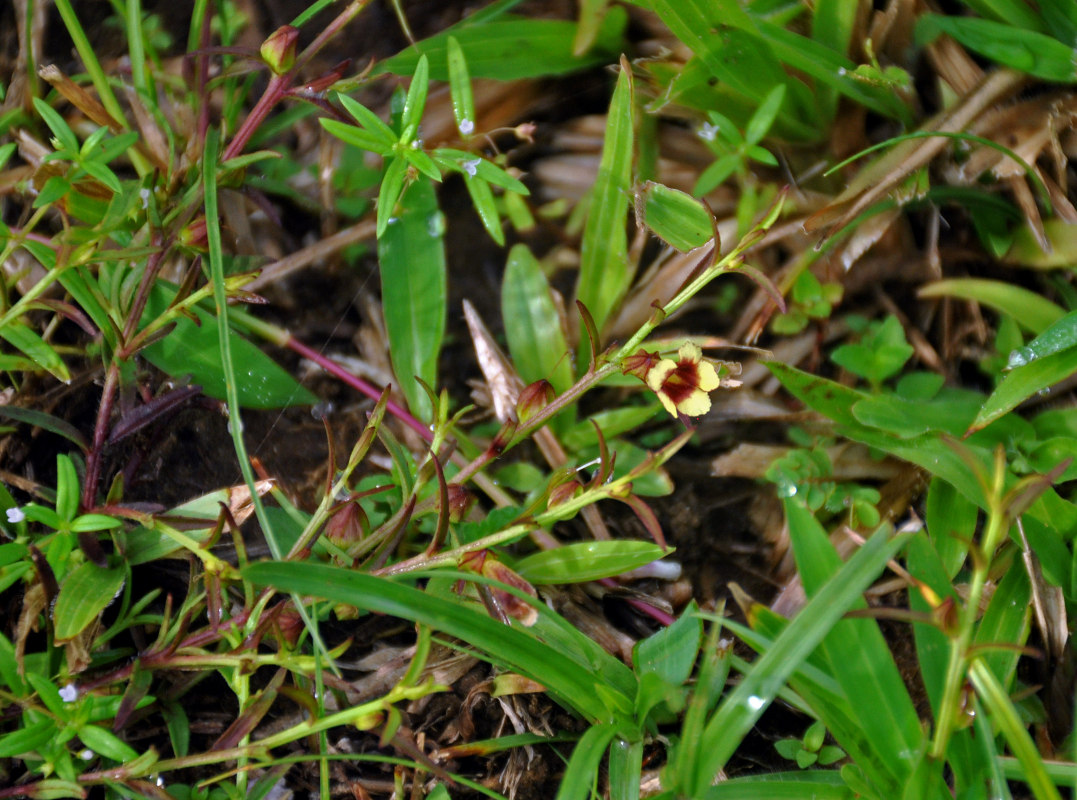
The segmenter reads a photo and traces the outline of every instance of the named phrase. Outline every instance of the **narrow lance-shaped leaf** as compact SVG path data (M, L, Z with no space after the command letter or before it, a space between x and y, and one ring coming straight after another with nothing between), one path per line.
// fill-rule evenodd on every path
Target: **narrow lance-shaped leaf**
M510 252L502 285L502 317L505 322L506 336L515 367L526 385L542 379L548 380L558 394L567 390L573 381L573 371L570 353L548 282L540 265L525 244L518 244Z
M447 66L453 110L459 133L466 138L475 132L476 115L470 79L463 50L456 39L450 35L447 41Z
M632 276L627 257L626 219L631 185L633 156L633 94L629 67L622 65L608 115L602 156L591 198L591 203L582 241L580 271L577 287L577 299L586 306L600 331L611 312L627 291ZM580 359L587 356L587 342L580 342Z
M422 419L431 420L432 409L429 397L415 378L419 378L430 386L437 386L437 361L442 342L446 320L447 288L444 242L444 217L439 209L433 184L420 178L405 191L399 204L399 215L387 228L378 241L383 307L394 373L413 413Z

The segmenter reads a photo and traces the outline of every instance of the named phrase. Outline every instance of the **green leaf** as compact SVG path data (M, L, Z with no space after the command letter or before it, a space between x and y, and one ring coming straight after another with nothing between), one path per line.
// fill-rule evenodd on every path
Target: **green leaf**
M758 144L767 134L774 122L782 105L785 96L786 88L784 84L778 84L770 90L751 118L746 128L744 137L747 144L752 145Z
M0 758L10 758L36 751L54 738L57 732L55 720L45 719L26 726L0 737Z
M421 121L427 95L429 80L429 59L423 54L419 59L414 70L405 103L401 124L401 129L405 131L413 126L417 129Z
M70 521L74 519L77 513L80 500L80 492L78 476L73 462L70 457L61 453L56 456L57 477L56 482L56 511L60 518L66 521Z
M603 755L617 733L617 728L614 723L591 726L584 734L574 749L562 779L555 800L585 800L591 796L593 788L597 782L600 762Z
M565 391L573 384L572 357L551 292L549 284L541 266L525 244L517 244L510 251L502 284L501 303L507 341L513 364L526 385L542 379L548 380L558 395Z
M1069 377L1077 371L1077 347L1071 347L1024 363L1010 371L984 403L968 430L973 431L981 429L1010 411L1029 398ZM1010 365L1022 363L1023 355L1031 346L1015 351L1011 354ZM1070 314L1063 322L1069 319Z
M77 137L58 112L56 111L43 100L35 96L32 100L34 107L38 114L47 125L62 149L70 157L75 156L80 150Z
M122 587L126 576L126 568L122 565L105 569L86 561L66 576L62 584L52 613L56 639L62 641L72 639L97 619L99 615L113 600Z
M465 173L464 178L465 185L484 227L497 244L503 246L505 242L496 202L489 184L484 179L483 181Z
M219 323L214 315L199 308L193 310L199 321L199 325L184 317L179 317L173 330L165 337L142 350L140 354L155 366L173 377L190 376L193 383L201 386L207 396L225 400L227 380L236 380L240 405L250 408L276 408L314 403L317 399L288 373L252 343L235 332L230 332L233 361L236 371L234 376L225 376L219 357ZM164 313L175 296L176 288L164 281L157 281L152 289L142 321L146 324Z
M636 429L653 418L662 406L656 403L652 403L645 406L629 406L600 411L577 423L566 431L561 442L569 451L581 451L597 448L598 438L593 421L602 432L608 442L616 436Z
M893 786L903 786L911 774L908 758L896 758L895 754L917 752L922 736L918 717L887 644L876 622L867 618L839 620L827 634L819 648L829 662L831 673L838 682L865 734L874 747L878 764L889 771ZM798 570L809 598L813 597L833 580L842 564L841 559L813 514L793 498L783 502ZM866 608L866 603L858 597L851 608Z
M1012 689L1017 663L1021 653L1019 648L1024 646L1028 637L1031 612L1031 588L1029 578L1024 566L1014 563L999 582L981 619L974 638L975 644L987 648L981 659L993 673L1001 685L1008 690ZM992 645L1001 645L1004 649L992 649Z
M983 489L965 461L955 448L941 439L937 433L929 433L910 439L898 439L862 424L853 415L852 406L870 396L832 381L814 376L778 362L767 362L767 366L789 392L807 405L838 423L840 434L885 451L920 466L950 483L967 498L984 508ZM967 441L963 445L966 452L986 469L991 462L990 450Z
M984 279L964 278L937 281L921 288L918 293L920 297L954 297L971 300L1012 316L1022 328L1035 334L1042 333L1066 314L1065 310L1038 293L1011 283Z
M372 111L350 97L343 94L336 95L341 103L351 116L363 126L368 133L384 144L386 148L390 149L396 144L398 137L389 125L384 122Z
M642 205L644 222L653 233L680 252L685 252L706 244L714 239L713 218L700 201L685 193L648 180L637 194L637 203Z
M592 193L590 206L581 247L577 297L587 308L600 332L611 312L625 295L632 277L627 255L626 218L631 188L633 153L633 97L631 77L625 69L619 74L608 114L602 156ZM589 343L582 337L578 356L584 362L589 354Z
M890 535L889 526L882 526L865 543L810 600L723 701L707 725L698 744L702 754L688 790L695 794L702 794L788 679L832 629L845 612L857 602L862 592L876 579L888 560L898 551L907 537Z
M389 159L382 180L377 200L377 211L376 236L380 243L385 236L390 220L398 221L395 216L400 199L405 190L405 184L407 180L408 163L405 158L397 156Z
M585 582L618 575L648 564L665 556L668 552L654 543L632 540L608 540L574 543L553 549L542 551L526 557L516 564L515 571L526 580L535 585Z
M351 145L385 156L391 153L396 140L387 142L382 138L375 134L352 125L346 124L337 120L323 118L319 121L325 130L337 138Z
M444 242L444 217L439 209L433 184L421 178L408 187L401 198L399 216L378 240L383 307L394 372L413 414L428 421L433 413L429 398L415 378L419 378L431 387L437 386L437 365L446 323L447 290Z
M720 782L704 791L700 796L704 800L853 800L857 796L845 783L838 772L815 770L800 772L783 772L746 776Z
M640 800L641 777L644 742L641 737L630 741L618 738L610 745L609 766L608 764L610 800Z
M88 448L88 444L82 433L74 426L64 420L42 411L11 405L0 405L0 418L12 420L48 431L64 438L76 445L79 449L85 452Z
M657 675L667 684L680 687L688 681L699 651L703 633L702 622L698 615L696 605L692 601L673 624L638 642L633 649L633 664L638 674L652 673Z
M92 724L81 727L78 732L79 740L94 752L120 763L128 762L138 757L138 752L125 743L112 733L104 728Z
M978 511L976 506L945 481L934 478L928 488L925 520L930 538L947 578L954 578L964 562L977 525Z
M592 642L578 644L589 652L576 658L567 648L545 644L526 631L493 620L480 608L443 598L434 603L426 592L385 579L359 573L353 570L310 563L269 562L251 565L243 571L247 579L260 586L268 585L284 591L325 598L333 602L421 623L467 642L489 660L512 669L543 684L559 701L593 721L606 721L611 713L593 691L596 682L609 682L598 666L584 667L582 663L605 664L607 660L623 669L623 665L608 656L599 662ZM567 633L573 642L587 638L576 632ZM540 621L553 615L540 608ZM543 631L544 638L549 642L549 631Z
M915 32L917 43L922 46L945 34L972 50L1005 66L1051 82L1070 83L1077 79L1075 64L1077 56L1074 49L1045 34L1013 27L1008 24L970 17L953 17L926 13L917 20Z
M71 377L67 367L58 353L38 334L27 325L18 320L12 320L0 327L0 337L27 356L37 365L65 383L70 381Z
M615 7L607 14L600 27L591 50L582 56L573 55L573 44L577 29L576 23L554 20L525 19L508 15L490 22L477 22L467 19L432 37L423 40L378 65L373 74L390 73L404 76L413 74L420 53L430 58L430 79L444 81L449 79L447 54L449 37L455 38L466 58L469 72L472 77L509 81L524 78L559 75L614 60L624 48L623 32L627 22L627 15L623 8Z
M890 315L879 325L873 325L871 330L859 343L843 345L831 353L831 358L835 363L864 378L873 384L878 384L897 373L914 352L912 346L907 343L900 321L894 315Z
M458 131L466 138L474 133L477 119L475 109L470 78L464 53L455 37L449 36L447 40L447 70L453 109Z
M1061 800L1061 795L1047 773L1043 761L1024 724L1006 691L984 661L977 659L969 667L969 677L977 693L990 713L996 730L1004 735L1012 753L1016 756L1024 771L1022 778L1029 786L1037 800Z

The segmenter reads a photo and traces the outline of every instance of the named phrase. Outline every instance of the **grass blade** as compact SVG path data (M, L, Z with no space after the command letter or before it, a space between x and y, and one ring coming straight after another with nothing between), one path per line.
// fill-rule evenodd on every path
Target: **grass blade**
M1022 777L1028 784L1037 800L1061 800L1061 795L1044 768L1044 763L1010 698L991 670L981 658L970 664L969 677L982 701L992 715L996 729L1004 735L1011 750L1021 764L1024 773Z
M421 623L467 642L487 657L543 684L559 701L594 721L607 720L609 713L594 691L595 682L603 679L600 674L583 669L579 664L569 661L555 649L518 629L493 620L484 612L463 604L444 600L434 603L426 592L386 579L358 573L353 570L309 563L267 562L249 566L244 572L246 578L256 584L294 593L319 597L371 611Z
M769 650L754 664L752 669L722 703L704 730L699 745L702 754L690 791L698 795L707 787L794 671L829 633L844 613L856 603L862 593L877 577L887 562L907 540L907 536L891 536L889 526L882 526L867 541L816 594L779 636Z
M899 754L916 752L922 736L918 717L883 635L874 619L842 619L834 625L819 647L829 662L831 672L847 697L852 710L867 738L882 757L876 760L888 769L896 786L904 785L908 778L911 765ZM795 499L786 499L784 505L797 565L808 597L813 597L831 581L841 567L841 559L813 514ZM866 603L858 598L851 608L866 608Z

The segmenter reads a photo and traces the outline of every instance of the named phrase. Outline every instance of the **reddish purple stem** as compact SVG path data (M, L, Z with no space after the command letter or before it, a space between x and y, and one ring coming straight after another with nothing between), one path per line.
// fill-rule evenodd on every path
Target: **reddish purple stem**
M349 372L327 357L290 336L284 345L312 361L353 388L375 401L381 397L382 391L372 384ZM433 435L430 429L406 410L392 400L387 400L386 409L415 431L427 442L433 442Z

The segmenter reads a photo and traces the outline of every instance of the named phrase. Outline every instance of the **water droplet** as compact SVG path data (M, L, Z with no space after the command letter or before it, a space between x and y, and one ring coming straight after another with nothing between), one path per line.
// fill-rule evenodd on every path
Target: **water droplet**
M1009 356L1006 367L1008 369L1012 369L1026 365L1035 359L1035 355L1031 348L1023 347L1012 351Z
M335 404L330 401L323 401L315 404L311 409L311 414L315 419L320 420L324 419L335 411Z
M747 704L751 710L756 711L760 710L764 706L766 702L763 698L752 695L747 700Z
M436 212L429 217L427 221L428 234L432 237L437 238L444 235L446 226L445 216L440 212Z
M798 487L793 483L780 483L777 488L777 493L780 498L790 498L795 496L798 492Z

